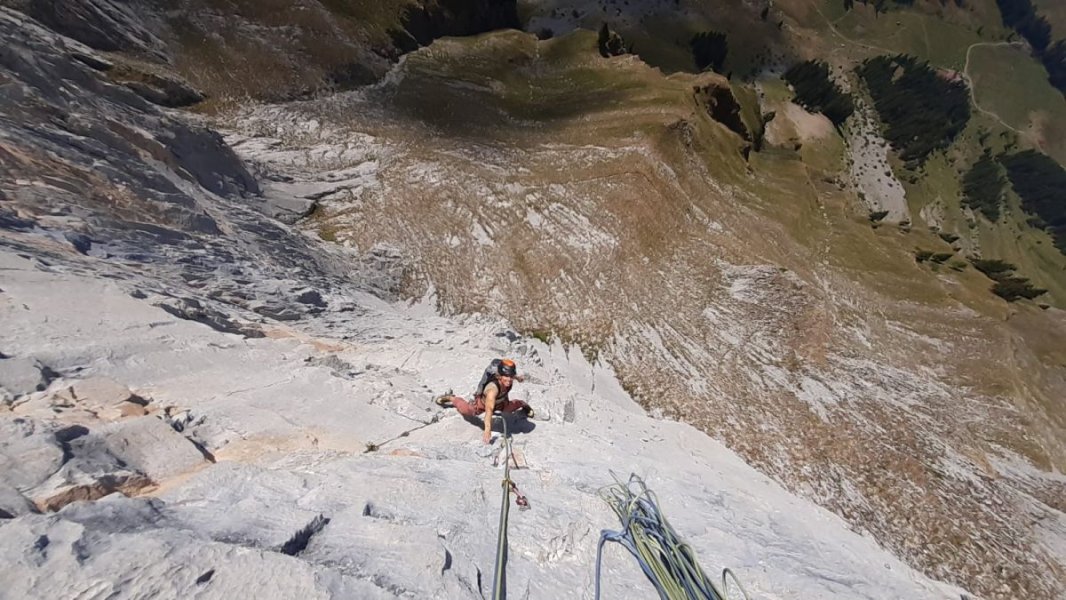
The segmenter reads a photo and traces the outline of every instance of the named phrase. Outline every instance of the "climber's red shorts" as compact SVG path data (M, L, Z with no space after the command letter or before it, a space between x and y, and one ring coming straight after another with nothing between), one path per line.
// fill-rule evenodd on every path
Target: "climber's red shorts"
M473 417L481 414L485 412L485 406L483 398L477 398L474 402L470 402L458 396L452 396L451 401L452 405L457 409L459 413L466 417ZM526 402L519 400L511 400L501 403L497 402L494 408L505 413L513 413L529 406Z

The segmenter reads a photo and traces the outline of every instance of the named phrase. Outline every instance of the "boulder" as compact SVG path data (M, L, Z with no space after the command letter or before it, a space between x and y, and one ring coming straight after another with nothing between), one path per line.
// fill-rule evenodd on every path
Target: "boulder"
M226 145L221 135L209 129L185 126L174 127L164 135L157 138L169 151L177 163L203 187L219 195L232 196L261 193L256 181L230 147Z
M56 511L74 502L96 500L117 492L127 495L134 495L152 486L152 481L142 474L122 469L108 472L88 473L73 465L64 465L63 469L53 478L33 491L32 500L37 509L42 512Z
M318 291L310 288L303 288L305 289L296 290L296 302L321 308L325 308L327 304Z
M698 101L704 106L711 117L738 135L746 141L750 142L753 138L741 116L742 108L731 88L727 82L711 82L706 85L694 87L694 94Z
M206 459L196 446L161 420L149 415L106 425L93 430L79 424L58 428L25 418L0 419L0 480L23 495L41 511L53 511L77 500L94 500L116 492L136 494L157 482L201 465ZM114 399L122 387L97 382L94 389L108 391L106 398Z
M32 419L5 416L0 418L0 482L23 493L43 483L59 470L65 459L64 449L55 436L53 430L41 423Z
M83 423L98 419L110 421L146 414L147 400L136 395L124 385L108 377L93 377L76 381L71 385L53 393L34 395L24 402L17 403L14 410L18 414L48 420L57 418L65 422Z
M47 387L54 375L52 371L34 359L28 358L7 358L0 360L0 402L9 403L13 400L30 393L43 390Z
M157 482L191 470L205 463L206 457L192 442L176 431L161 419L151 416L144 416L107 425L99 429L98 434L102 439L107 449L124 463Z
M52 431L52 438L61 446L64 459L60 467L45 480L24 493L42 512L57 510L72 502L82 500L94 500L115 492L134 494L151 485L152 481L143 474L132 469L111 450L103 437L83 426L75 425Z
M265 300L258 300L249 304L249 308L258 314L280 321L291 321L298 320L304 316L304 312L297 307L276 299L269 299Z
M264 333L254 325L241 322L227 314L213 308L206 306L197 300L190 298L168 298L155 305L170 314L179 318L195 321L206 325L220 332L236 334L251 338L259 338L264 337Z
M313 213L318 205L318 199L303 197L274 189L275 186L266 186L261 198L262 202L254 206L264 214L287 224L294 224Z
M76 381L69 389L75 400L99 406L115 405L124 402L131 402L147 406L148 401L134 394L128 387L109 377L93 377Z
M85 234L74 232L66 232L64 235L65 239L73 246L76 251L82 254L87 254L92 247L92 240Z

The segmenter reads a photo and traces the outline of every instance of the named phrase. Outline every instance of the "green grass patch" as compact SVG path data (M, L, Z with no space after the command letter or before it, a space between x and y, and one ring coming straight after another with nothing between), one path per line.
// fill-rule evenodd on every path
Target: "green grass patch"
M970 44L985 41L974 26L949 22L934 15L922 13L914 10L895 10L875 16L873 9L857 4L855 8L835 22L838 31L850 40L873 47L879 52L911 54L937 67L961 71L964 67L966 50Z
M762 111L756 91L753 86L744 84L737 81L731 85L732 92L741 108L740 116L741 120L753 139L756 150L761 149L763 144L762 139L765 132L765 124L762 117Z
M1066 118L1066 105L1061 94L1047 82L1047 73L1040 64L1020 48L1012 46L980 46L974 48L971 53L970 74L974 84L975 97L982 108L994 112L1010 126L1020 129L1027 127L1031 121L1030 112L1043 111L1060 119Z
M1066 39L1066 3L1061 0L1032 0L1037 10L1038 14L1046 18L1052 28L1052 39Z
M544 328L536 328L527 332L527 335L545 344L550 346L555 338L555 334L551 330Z
M998 258L1015 265L1018 271L1031 280L1035 286L1049 290L1040 300L1061 308L1066 308L1066 258L1054 245L1052 238L1048 233L1028 226L1025 222L1026 216L1021 209L1021 202L1013 192L1008 191L1004 211L1004 217L997 225L979 221L976 230L982 256Z
M835 176L843 171L845 167L844 158L847 150L843 138L839 135L835 133L824 137L805 141L799 151L800 156L805 164L812 168L812 177L816 175L825 179L825 183L831 183L827 179L835 179Z
M940 226L944 230L951 230L964 220L958 208L961 194L959 177L956 168L950 163L948 154L938 151L918 170L909 170L895 160L892 161L893 170L897 173L904 187L908 207L913 217L917 219L922 210L933 205L939 205L945 212L945 222Z

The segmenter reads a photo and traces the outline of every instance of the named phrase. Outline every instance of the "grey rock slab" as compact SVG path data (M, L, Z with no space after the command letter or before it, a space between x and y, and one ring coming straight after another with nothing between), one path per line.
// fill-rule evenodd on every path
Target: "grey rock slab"
M95 253L98 239L104 253L117 254L115 247L132 238L141 238L136 256L151 248L145 238L163 238L171 244L183 243L182 233L217 235L222 233L208 206L217 200L204 189L228 196L258 194L258 184L218 135L208 129L167 115L129 89L108 80L115 68L105 73L95 70L105 66L85 58L92 54L84 45L50 31L21 13L0 6L0 35L6 52L0 59L0 78L14 83L0 88L0 98L11 111L0 127L15 152L29 157L16 176L30 183L16 184L11 173L0 181L4 194L31 215L57 212L70 205L83 207L93 243L89 252ZM87 0L68 3L34 2L44 20L52 17L55 28L96 27L96 16L128 33L123 24L126 3ZM134 190L141 209L124 214L115 189ZM88 190L93 200L87 204L80 196ZM44 14L54 9L63 15Z
M183 107L198 103L205 99L205 95L177 76L171 74L138 72L136 80L120 81L126 86L143 98L155 104L167 107Z
M269 299L265 300L257 300L250 303L249 307L252 311L275 320L282 321L293 321L298 320L305 316L305 308L275 299Z
M103 598L124 599L147 598L169 599L296 598L311 600L338 598L365 598L372 600L396 597L375 585L278 553L206 540L189 531L165 528L127 533L100 531L56 515L44 516L33 515L14 520L3 528L5 544L0 544L0 586L6 598Z
M21 515L36 512L36 510L32 503L26 498L15 488L4 480L0 478L0 519L9 519Z
M64 519L78 523L100 533L129 533L164 528L184 529L183 525L172 517L165 502L157 498L131 498L119 493L105 496L94 502L77 502L67 505L58 512Z
M130 495L138 493L152 485L151 481L142 474L122 468L115 462L109 464L93 463L79 460L69 462L61 467L59 471L45 482L30 492L30 499L38 510L45 512L58 510L74 502L96 500L117 492Z
M201 323L223 333L231 333L249 337L263 337L263 333L259 327L254 324L244 322L234 316L204 304L192 298L170 298L159 301L156 305L167 313L179 318Z
M65 460L64 451L50 427L33 419L2 415L0 419L0 479L8 485L24 493L44 482L60 469Z
M265 187L261 203L255 207L268 216L288 224L293 224L312 213L317 205L318 201L285 193L279 192L276 185L272 184Z
M161 419L154 416L144 416L107 425L99 429L98 435L103 439L106 447L126 464L157 482L184 473L202 465L206 459L199 449L189 440Z
M323 524L323 520L330 518L328 506L308 508L302 500L318 483L316 479L289 472L272 470L231 462L222 462L198 473L178 489L162 495L173 516L187 527L215 540L265 549L280 551L306 530L312 531Z
M109 51L134 50L152 53L161 58L166 57L163 53L164 43L147 28L143 21L126 2L114 2L110 0L66 0L62 2L47 0L28 0L27 11L31 16L55 30L99 50Z
M9 401L33 392L44 390L47 386L51 378L48 370L36 360L31 358L8 358L0 360L0 400Z
M317 564L329 566L343 573L372 579L377 585L402 596L421 598L481 598L476 592L476 578L459 562L465 560L448 549L444 540L433 527L410 527L381 520L365 514L363 508L347 510L332 517L328 526L315 536L300 555L301 559Z
M174 156L178 162L203 188L220 195L229 196L240 194L259 194L260 190L257 182L223 140L217 132L204 128L183 126L173 128L162 136L160 140Z
M24 494L42 511L56 510L72 502L80 500L92 500L103 497L116 491L131 494L139 492L153 483L145 474L131 467L114 453L105 438L83 426L73 426L57 430L53 436L62 446L64 462L51 476Z
M147 406L148 401L136 395L125 385L110 377L98 376L74 381L67 389L60 392L69 397L72 402L80 404L96 409L116 406L128 402Z

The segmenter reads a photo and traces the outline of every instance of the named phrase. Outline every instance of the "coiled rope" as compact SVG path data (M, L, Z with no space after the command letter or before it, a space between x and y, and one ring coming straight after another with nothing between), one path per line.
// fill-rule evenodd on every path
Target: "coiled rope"
M657 590L661 600L733 600L729 593L734 584L743 600L748 600L748 595L734 574L727 567L722 574L722 587L718 588L702 571L691 548L681 540L658 508L657 498L638 475L632 474L624 484L612 473L615 483L601 489L598 494L611 507L622 523L621 531L602 530L598 547L595 578L595 599L600 598L602 552L604 544L609 541L619 543L635 557L644 573Z

